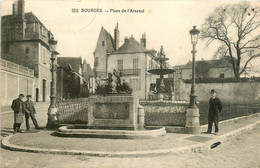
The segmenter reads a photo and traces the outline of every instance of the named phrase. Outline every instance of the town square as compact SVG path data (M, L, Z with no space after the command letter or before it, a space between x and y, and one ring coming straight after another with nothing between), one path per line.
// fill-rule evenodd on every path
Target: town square
M114 168L118 167L133 168L184 168L188 167L203 168L215 167L219 168L240 167L244 168L251 167L260 168L260 50L260 4L256 1L188 1L125 0L120 2L112 0L79 1L75 0L62 1L54 0L44 1L36 0L3 0L1 4L1 102L1 167L8 168L20 167L31 168L83 167L96 168Z

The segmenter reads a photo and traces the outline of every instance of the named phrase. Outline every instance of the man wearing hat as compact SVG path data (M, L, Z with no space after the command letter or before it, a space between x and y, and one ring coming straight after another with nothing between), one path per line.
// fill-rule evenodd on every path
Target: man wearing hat
M13 101L11 107L14 111L14 123L13 127L14 131L14 134L18 132L21 132L20 127L23 122L24 108L24 104L22 98L23 100L24 96L23 94L20 94L18 98L14 100Z
M216 93L215 89L212 89L211 92L212 97L210 98L209 102L209 106L208 123L208 128L207 133L211 133L212 131L212 126L214 121L215 129L215 134L218 134L219 130L218 126L219 114L221 112L222 108L222 104L221 100L217 97L216 98Z
M31 95L27 95L27 100L24 102L25 112L26 128L28 132L30 129L29 119L31 116L31 119L36 129L40 129L40 128L35 117L36 111L34 106L34 102L32 101L32 97Z

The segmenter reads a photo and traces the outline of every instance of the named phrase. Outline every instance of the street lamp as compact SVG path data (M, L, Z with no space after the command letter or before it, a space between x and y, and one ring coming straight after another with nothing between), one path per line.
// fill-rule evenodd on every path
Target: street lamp
M51 128L57 126L57 110L56 101L57 97L56 86L56 65L55 61L56 59L56 55L60 54L56 51L57 42L52 36L51 39L49 40L51 55L51 59L50 57L51 63L51 72L52 76L51 89L50 101L50 105L48 109L48 118L47 127Z
M191 36L191 42L193 47L191 52L192 54L192 84L191 88L190 101L189 108L197 108L196 103L195 105L196 100L195 89L195 55L197 51L196 50L196 45L198 41L198 35L200 32L200 30L196 29L196 26L193 26L193 30L192 28L189 32Z
M199 115L199 110L195 103L196 102L195 87L195 59L196 49L196 45L198 41L198 35L200 32L197 28L196 30L196 26L193 26L193 30L192 28L189 32L191 36L191 41L193 48L191 52L192 54L192 82L190 98L190 102L189 106L186 111L186 126L185 124L186 132L189 133L193 134L197 134L201 133L201 128L199 120L200 113Z

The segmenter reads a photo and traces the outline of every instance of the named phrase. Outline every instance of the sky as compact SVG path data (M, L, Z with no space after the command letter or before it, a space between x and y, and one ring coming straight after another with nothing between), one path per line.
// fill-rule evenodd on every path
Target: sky
M199 29L204 21L215 8L228 2L226 1L193 1L189 0L183 1L174 1L166 0L162 1L152 0L148 1L126 0L48 0L41 1L39 0L25 0L25 11L34 13L47 28L54 34L55 38L58 42L57 50L61 56L72 57L78 57L80 56L93 66L93 62L94 58L93 53L95 49L100 30L102 26L113 36L116 23L118 22L120 34L120 46L123 44L124 38L132 35L138 42L145 31L147 40L147 48L159 51L162 44L171 65L179 65L187 63L192 57L191 50L192 48L189 31L195 24ZM197 51L196 60L206 59L204 60L212 59L216 48L216 43L208 47L205 47L205 42L199 41L197 47ZM13 0L3 0L1 3L1 15L7 15L12 13L12 6ZM122 13L104 12L106 10L110 11L110 9L118 10L129 9L145 10L145 13ZM81 12L81 8L100 8L103 12L93 13ZM78 13L72 12L72 9L79 9ZM237 3L237 1L229 1L228 3Z

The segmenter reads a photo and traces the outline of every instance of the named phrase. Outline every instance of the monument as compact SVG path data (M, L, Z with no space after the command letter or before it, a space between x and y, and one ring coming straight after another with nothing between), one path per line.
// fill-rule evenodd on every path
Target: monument
M156 59L159 63L160 64L160 68L158 69L152 69L148 71L149 73L153 74L160 75L160 83L158 89L158 99L159 101L163 101L164 95L163 97L163 93L165 93L165 92L164 75L171 74L176 71L172 69L168 69L165 65L166 65L166 61L170 59L168 57L167 59L164 51L163 52L163 47L162 45L159 54L158 52L158 57Z
M166 132L165 128L145 129L145 118L144 107L139 105L139 99L131 94L132 90L130 86L127 82L121 82L120 74L116 70L112 73L108 73L108 78L103 80L107 83L98 86L96 91L97 95L90 96L87 102L88 107L86 112L88 113L88 123L79 125L63 126L58 129L57 134L61 136L91 137L110 138L150 138L154 137L163 136ZM116 78L115 83L112 78L113 74Z

